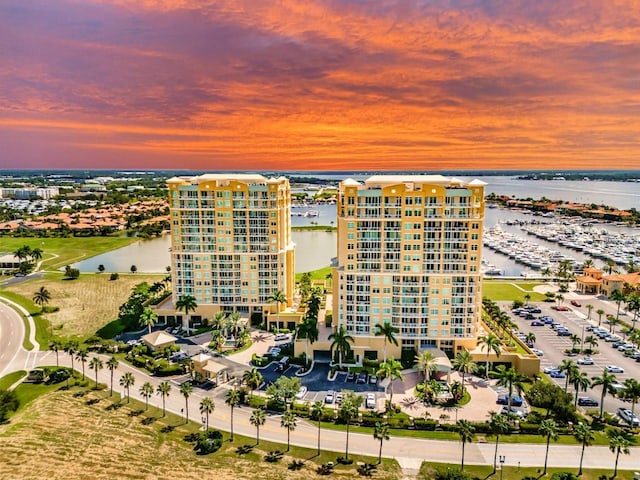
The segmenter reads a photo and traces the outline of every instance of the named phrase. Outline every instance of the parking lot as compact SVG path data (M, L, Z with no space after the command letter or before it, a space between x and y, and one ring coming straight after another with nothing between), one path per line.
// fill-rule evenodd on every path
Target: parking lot
M566 311L558 311L551 308L553 304L543 303L536 306L541 308L542 312L535 315L536 319L526 319L512 313L511 317L519 330L525 334L532 332L537 336L534 347L542 351L541 360L541 369L548 369L560 365L564 359L571 359L577 363L585 356L581 354L571 357L566 355L565 351L571 349L573 345L569 336L562 336L549 325L532 326L533 321L538 320L540 316L549 316L566 328L571 334L575 334L581 340L595 333L586 329L590 326L595 327L598 323L598 317L587 320L586 308L572 306ZM623 383L626 378L640 378L640 364L633 359L625 356L623 353L612 347L613 342L607 342L602 339L598 339L598 346L594 347L599 353L592 355L593 364L579 364L579 368L588 374L590 378L602 375L603 370L608 366L616 366L622 368L624 373L614 373L619 383ZM619 407L629 407L629 403L609 395L605 400L605 411L615 414ZM595 387L579 393L579 397L589 397L600 402L602 387ZM566 378L551 378L555 383L564 388ZM614 328L613 333L623 337L618 327ZM603 321L601 326L609 330L610 326ZM569 392L574 394L575 390L569 385ZM592 409L596 407L584 407ZM509 308L506 304L504 308Z

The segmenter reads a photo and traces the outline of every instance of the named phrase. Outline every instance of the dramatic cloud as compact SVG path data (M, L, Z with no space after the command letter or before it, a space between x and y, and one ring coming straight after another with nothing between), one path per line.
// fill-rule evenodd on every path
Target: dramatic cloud
M377 2L338 0L264 2L253 0L204 1L200 0L55 0L0 0L0 168L53 168L336 169L393 169L638 168L640 151L640 5L633 0L579 1L448 0Z

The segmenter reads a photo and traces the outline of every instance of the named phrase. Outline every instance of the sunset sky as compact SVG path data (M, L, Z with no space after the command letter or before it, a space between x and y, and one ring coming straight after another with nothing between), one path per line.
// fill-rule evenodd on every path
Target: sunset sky
M431 0L427 1L301 0L0 0L0 168L78 168L238 170L335 170L586 169L637 169L640 165L640 3L636 0L571 1L567 0Z

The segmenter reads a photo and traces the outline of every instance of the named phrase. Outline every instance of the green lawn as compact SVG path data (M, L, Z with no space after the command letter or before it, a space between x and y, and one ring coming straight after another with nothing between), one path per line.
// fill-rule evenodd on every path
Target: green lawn
M18 380L26 375L26 372L23 370L11 373L1 378L0 379L0 390L6 390L14 384Z
M301 278L304 273L309 273L311 276L311 280L325 280L328 274L332 273L332 268L329 266L313 271L297 273L295 277L295 282L299 282Z
M139 239L135 237L125 237L98 236L92 237L46 238L22 237L2 237L2 248L0 253L10 253L27 244L30 248L40 248L44 253L43 258L42 269L57 269L84 259L131 244Z
M495 301L508 301L512 302L518 300L525 302L524 294L529 294L532 302L543 301L547 298L544 295L534 292L533 287L537 285L542 285L542 283L522 282L506 280L483 280L482 285L483 296Z
M505 466L501 473L499 469L494 475L492 465L465 465L465 472L471 475L472 479L495 480L501 479L508 480L520 480L526 477L537 478L550 478L555 472L569 472L577 475L578 469L579 458L577 458L575 468L548 468L546 477L541 477L543 467L527 467ZM434 475L434 470L459 470L460 466L456 465L428 462L423 462L417 479L423 480L432 479ZM610 469L584 469L580 480L597 480L603 475L609 479L613 473L614 456L612 455ZM633 479L633 472L619 470L616 478L622 480L629 480ZM507 462L510 461L507 454ZM585 455L589 455L587 451Z

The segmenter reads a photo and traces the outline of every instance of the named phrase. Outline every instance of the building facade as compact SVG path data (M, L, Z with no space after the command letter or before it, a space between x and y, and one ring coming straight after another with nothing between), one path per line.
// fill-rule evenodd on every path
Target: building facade
M477 180L469 182L437 175L378 175L361 182L350 179L341 182L338 197L338 254L333 273L333 318L337 326L344 326L355 341L352 347L356 362L366 358L382 358L384 339L375 335L377 324L391 323L400 330L396 335L399 345L386 344L387 355L399 358L403 349L417 352L425 348L436 348L453 353L463 348L471 349L475 347L481 310L481 280L482 236L484 216L484 182Z
M173 306L181 296L193 296L198 306L195 314L209 318L219 311L249 314L277 308L267 300L277 290L281 290L291 304L295 280L294 261L294 245L291 239L290 211L291 206L289 181L285 178L269 178L256 174L230 174L206 174L195 177L175 177L168 180L171 230L171 271L173 287Z

